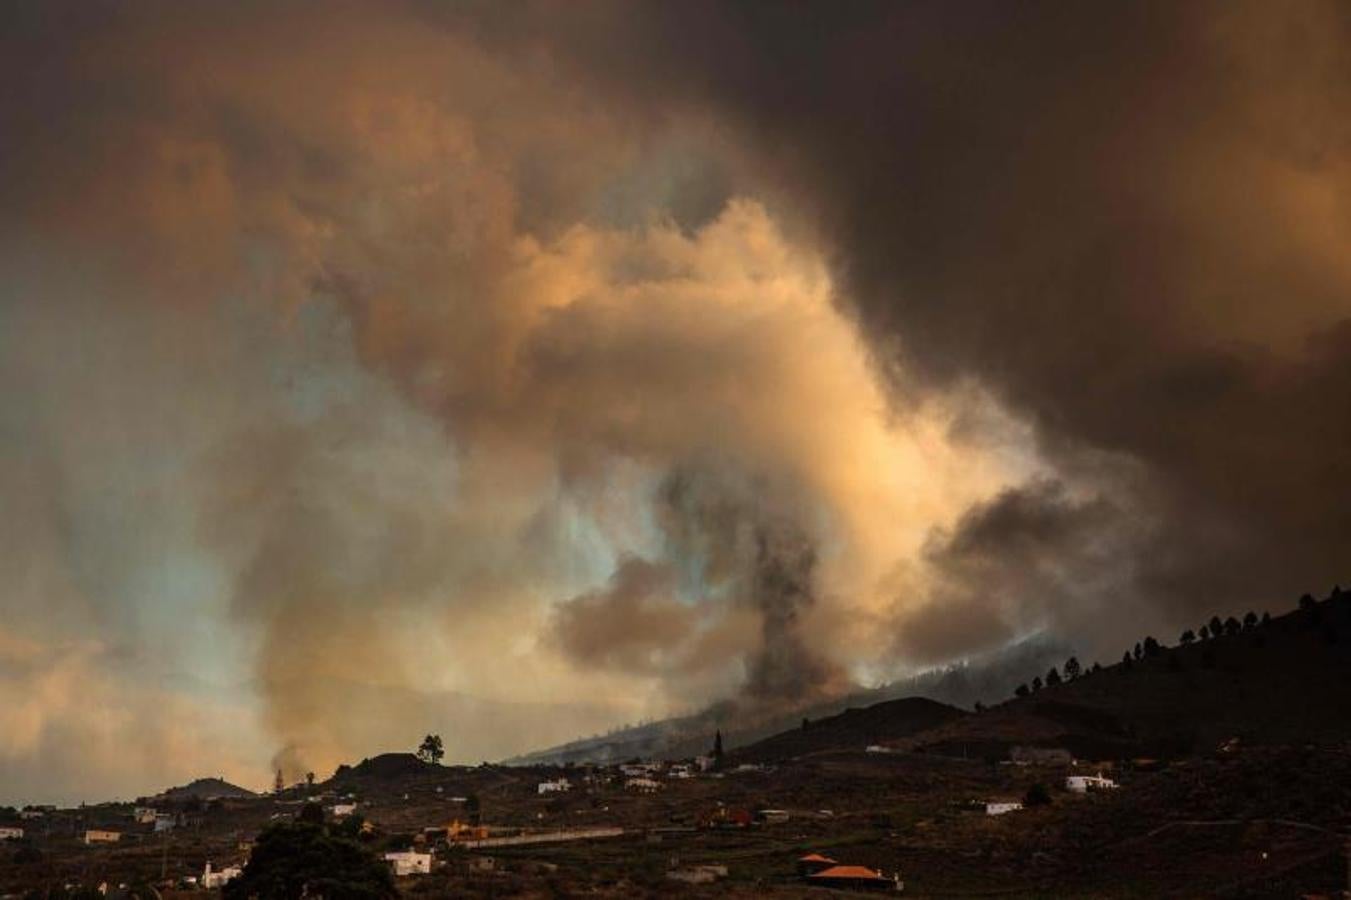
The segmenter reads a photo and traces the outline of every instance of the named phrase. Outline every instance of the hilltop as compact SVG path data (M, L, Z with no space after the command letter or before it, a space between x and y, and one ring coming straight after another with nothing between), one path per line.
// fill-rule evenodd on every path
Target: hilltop
M807 755L814 752L845 749L860 749L870 745L902 738L968 717L970 713L952 706L924 698L910 697L878 703L864 708L850 708L841 713L819 720L803 719L800 727L782 732L733 751L729 757L738 762L766 762Z
M220 778L200 778L182 786L169 788L152 799L159 801L182 801L191 799L208 800L220 798L239 799L246 799L260 796L254 792L230 783Z
M1201 640L1188 631L1188 642L1169 647L1145 639L1128 660L1074 677L1055 684L1005 702L974 716L949 722L904 742L905 748L950 753L960 751L1002 759L1013 744L1062 746L1085 758L1120 758L1140 755L1178 757L1209 750L1233 738L1249 744L1297 744L1346 740L1351 732L1344 710L1351 709L1351 593L1336 590L1322 603L1306 597L1298 610L1264 621L1252 616L1246 626L1234 619L1222 624L1219 636ZM1028 673L1046 679L1049 673Z

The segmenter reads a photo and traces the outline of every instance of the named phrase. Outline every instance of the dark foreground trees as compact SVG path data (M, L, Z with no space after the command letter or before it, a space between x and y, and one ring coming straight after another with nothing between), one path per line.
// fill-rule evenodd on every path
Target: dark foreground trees
M257 840L243 873L225 886L223 895L230 900L245 900L254 896L266 900L295 900L302 897L330 900L385 900L398 897L390 869L368 849L350 839L333 835L323 826L307 823L271 825Z

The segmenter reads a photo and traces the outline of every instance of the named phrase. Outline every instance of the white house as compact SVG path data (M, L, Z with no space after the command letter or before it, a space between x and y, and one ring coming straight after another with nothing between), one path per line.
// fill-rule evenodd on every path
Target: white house
M109 843L118 842L121 837L121 833L116 831L95 829L85 831L83 842L86 844L99 843Z
M391 863L395 876L402 876L422 874L429 874L431 870L432 853L422 853L411 851L387 852L384 856L385 861Z
M44 817L44 811L40 809L24 809L19 812L19 818L27 820L38 819Z
M652 793L658 791L662 786L660 782L648 777L628 778L625 783L625 788L638 791L644 793Z
M892 748L883 745L873 744L865 747L865 752L879 754L887 754L895 752Z
M342 803L340 804L335 804L329 808L334 817L345 817L353 814L358 806L354 803Z
M678 764L673 766L668 770L667 777L677 779L686 779L694 777L694 773L688 764Z
M565 777L561 777L556 780L540 782L537 787L537 794L542 795L552 793L561 793L569 791L571 787L569 780Z
M1003 815L1023 808L1023 803L1015 801L993 801L985 803L985 814L988 816L994 816Z
M135 807L133 811L134 820L139 824L150 824L154 822L158 813L156 809L149 807Z
M24 829L20 827L0 827L0 841L12 839L22 839L24 835Z
M202 888L210 889L222 887L227 883L242 874L242 868L236 864L214 872L210 862L207 861L201 881Z
M1090 791L1116 789L1118 786L1116 782L1099 774L1095 776L1083 775L1073 775L1066 778L1065 786L1069 791L1077 793L1086 793Z

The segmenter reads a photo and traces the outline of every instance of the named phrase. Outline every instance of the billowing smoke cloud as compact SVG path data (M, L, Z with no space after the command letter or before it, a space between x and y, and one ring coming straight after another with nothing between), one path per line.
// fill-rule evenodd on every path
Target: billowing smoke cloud
M903 360L902 377L940 385L975 378L1034 427L1037 444L1057 483L1032 483L973 513L930 554L938 569L935 585L912 584L898 601L902 646L941 655L994 641L1043 613L1068 631L1103 612L1102 626L1082 634L1101 647L1121 642L1117 626L1177 628L1207 611L1282 604L1306 588L1343 579L1351 522L1335 486L1346 481L1351 421L1344 402L1351 373L1351 275L1345 250L1351 223L1351 21L1339 3L1201 3L1183 7L918 3L820 6L695 3L636 10L622 3L568 33L580 68L600 83L624 85L651 106L671 97L715 109L760 137L760 154L838 258L846 291L881 360Z
M274 753L290 776L443 731L453 758L477 760L724 698L791 703L1049 630L1096 650L1218 609L1267 604L1337 575L1351 526L1333 485L1346 481L1351 348L1347 301L1347 21L1337 6L1193 5L1183 8L905 4L537 4L340 6L31 6L8 9L0 45L0 274L0 482L26 517L3 549L4 690L23 697L76 671L116 675L128 731L177 702L195 768L266 769ZM56 701L28 708L1 751L28 760L90 713ZM125 791L169 772L148 763L90 768L89 782ZM227 720L236 743L199 739Z
M739 138L694 106L654 116L566 77L562 59L518 30L504 43L491 17L352 5L321 19L301 8L79 8L13 11L7 46L3 182L6 351L7 473L55 523L27 538L46 580L2 594L20 640L64 641L95 672L109 637L126 649L124 691L158 678L210 722L223 695L239 699L238 744L256 746L252 777L210 754L182 762L264 784L274 763L290 778L442 731L453 759L495 758L619 723L732 697L791 705L893 669L894 638L884 630L898 568L919 555L928 534L1034 467L1026 452L959 435L958 421L1001 417L981 391L965 385L894 401L839 302L827 261L761 184ZM169 769L92 767L89 783L144 790ZM52 736L83 711L54 705L38 730ZM56 583L86 618L72 624L45 595ZM136 702L128 728L156 707Z

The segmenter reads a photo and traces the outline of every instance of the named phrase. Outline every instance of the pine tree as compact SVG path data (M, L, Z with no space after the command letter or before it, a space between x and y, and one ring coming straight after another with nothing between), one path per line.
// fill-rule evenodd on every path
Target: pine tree
M274 792L279 794L283 791L285 786L282 769L278 769L274 781Z
M1073 680L1079 677L1081 673L1081 667L1079 662L1076 657L1072 656L1066 661L1064 667L1064 673L1067 679Z
M715 738L712 753L715 765L720 765L722 761L724 753L723 746L723 740L720 729L715 731Z

